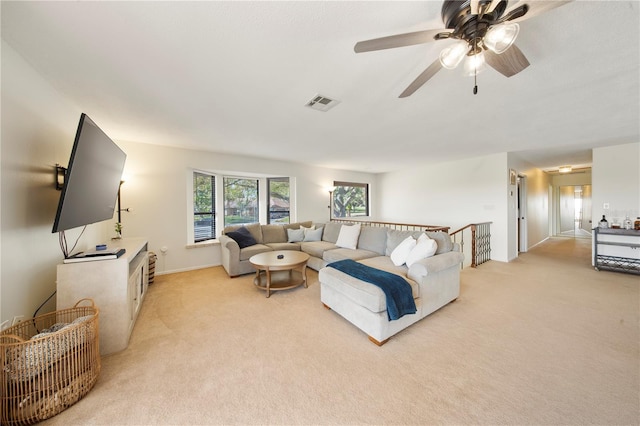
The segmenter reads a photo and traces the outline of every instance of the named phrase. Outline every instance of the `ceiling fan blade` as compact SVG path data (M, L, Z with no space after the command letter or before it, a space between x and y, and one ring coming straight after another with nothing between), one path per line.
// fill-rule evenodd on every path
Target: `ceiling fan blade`
M440 29L436 30L426 30L390 36L374 39L358 42L354 47L354 51L358 53L401 47L425 43L435 41L434 37L438 34L443 32L447 32L447 30Z
M505 76L510 77L520 72L530 65L530 63L520 49L514 44L502 54L496 54L488 50L484 51L485 61L493 68Z
M526 20L532 18L556 8L568 4L574 0L553 0L551 1L530 1L526 2L526 6L528 6L527 12L523 15L514 18L509 21L513 22L518 22ZM507 15L509 12L506 12Z
M411 95L423 85L439 71L442 67L439 59L436 59L433 63L418 76L400 95L399 98L407 97Z

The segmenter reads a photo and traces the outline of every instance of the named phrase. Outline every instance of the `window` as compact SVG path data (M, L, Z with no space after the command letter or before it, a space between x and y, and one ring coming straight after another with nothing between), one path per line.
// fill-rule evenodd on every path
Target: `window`
M290 191L289 178L267 178L268 196L268 205L269 207L267 219L267 223L273 224L286 223L290 223Z
M247 224L259 222L259 180L252 178L230 177L224 177L223 180L224 193L223 191L224 203L224 226L243 224Z
M334 182L335 189L332 194L332 217L338 218L364 216L369 216L368 188L368 184L347 182Z
M215 176L204 174L205 173L193 172L193 207L194 243L216 238L215 215Z
M192 244L217 239L224 227L254 223L265 223L281 224L290 223L296 219L295 202L295 178L257 175L233 176L202 170L191 169L186 176L187 190L187 243Z

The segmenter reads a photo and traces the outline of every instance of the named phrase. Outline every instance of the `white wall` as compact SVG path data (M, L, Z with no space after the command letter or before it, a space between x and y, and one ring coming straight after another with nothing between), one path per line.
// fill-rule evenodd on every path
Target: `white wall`
M146 237L149 242L149 249L157 254L156 273L160 274L199 268L221 264L218 244L188 248L187 229L189 225L187 217L187 180L191 175L193 169L241 175L247 173L280 176L289 176L295 179L297 217L292 220L326 222L329 217L329 194L325 189L336 180L369 183L371 187L376 187L376 176L371 174L311 167L306 165L241 156L118 141L118 145L128 154L124 172L125 180L121 192L122 208L132 208L133 212L122 212L123 237ZM164 246L169 249L164 256L159 249ZM108 229L113 229L114 219Z
M593 220L595 226L604 213L609 221L615 217L623 219L628 214L631 218L640 216L640 141L616 146L593 149L593 156L592 178L593 182ZM604 203L609 203L609 209L604 209Z
M526 248L528 249L544 241L549 237L550 217L549 213L551 201L549 198L549 188L551 181L550 175L537 168L513 154L509 154L509 167L515 169L517 174L525 177L526 183L526 197L524 214L527 232L526 235ZM510 221L510 239L516 236L517 218L517 212L510 212L510 215L515 213L516 221ZM518 249L514 239L511 246L510 258L517 256Z
M8 45L2 40L1 59L2 85L1 100L2 104L1 151L1 221L0 323L22 314L28 318L55 290L55 267L63 258L58 242L58 235L51 232L60 192L55 189L54 169L56 163L67 165L81 110L68 102L45 81ZM100 240L102 232L99 226L90 226L78 246L83 248ZM42 313L55 307L55 298L44 308ZM70 241L77 237L78 233L72 230L68 236Z
M509 261L507 252L508 226L507 214L508 210L510 185L508 180L507 153L493 155L426 166L409 170L404 170L380 175L376 197L378 201L376 218L385 221L450 226L452 231L471 223L491 222L491 258L500 261Z

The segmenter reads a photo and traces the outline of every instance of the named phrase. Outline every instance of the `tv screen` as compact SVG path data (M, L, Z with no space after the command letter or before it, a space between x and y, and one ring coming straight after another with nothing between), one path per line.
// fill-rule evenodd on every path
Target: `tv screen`
M86 115L82 112L68 165L53 227L53 233L67 230L113 218L118 191L126 158L126 154Z

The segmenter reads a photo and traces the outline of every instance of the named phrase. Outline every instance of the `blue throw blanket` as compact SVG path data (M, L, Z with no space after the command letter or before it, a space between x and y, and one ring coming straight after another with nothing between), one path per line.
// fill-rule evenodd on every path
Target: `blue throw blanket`
M387 311L389 320L396 320L407 314L413 314L417 312L416 306L414 301L410 284L400 276L381 270L348 259L331 263L327 265L363 281L373 284L381 288L386 297Z

